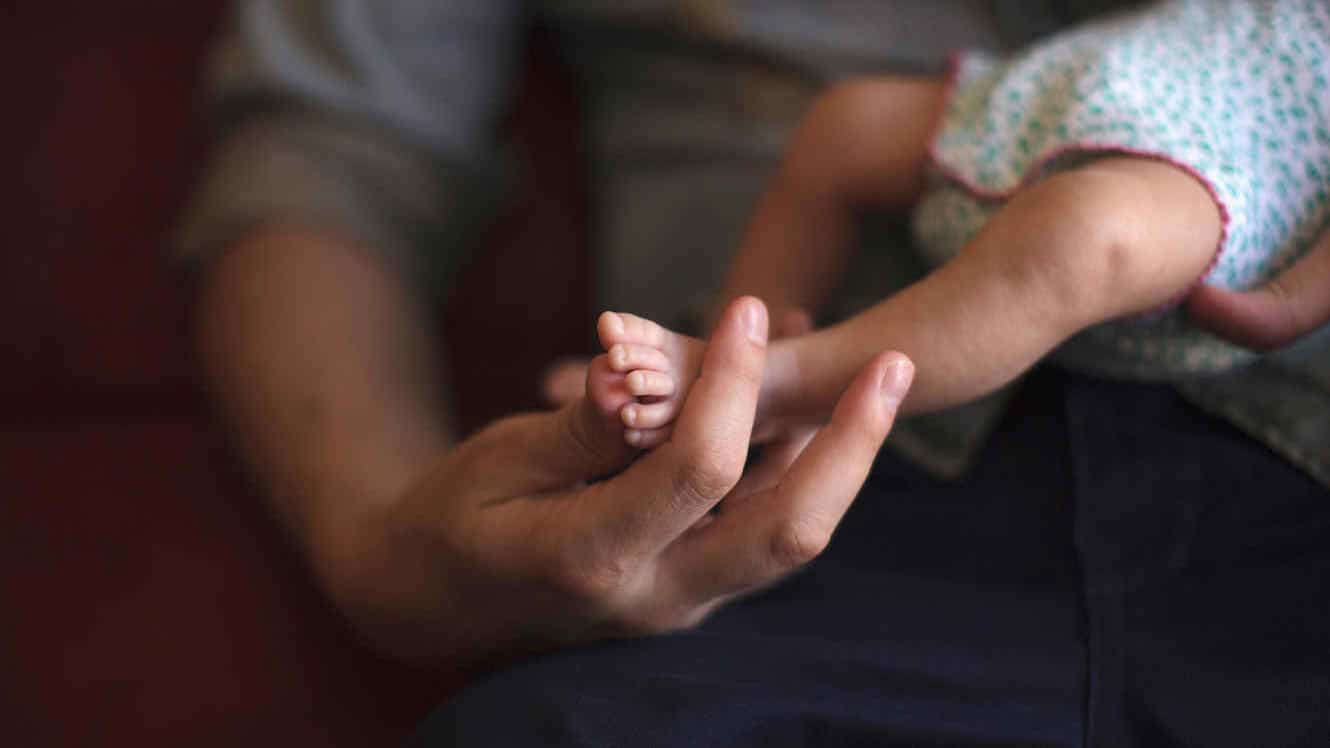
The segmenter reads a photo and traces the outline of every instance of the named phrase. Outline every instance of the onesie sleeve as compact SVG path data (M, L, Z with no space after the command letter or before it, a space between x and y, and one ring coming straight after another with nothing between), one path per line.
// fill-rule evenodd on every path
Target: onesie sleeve
M198 269L247 231L265 222L297 224L341 235L381 254L414 279L432 283L455 258L467 226L493 201L500 180L495 127L508 98L521 24L519 3L507 0L240 0L211 58L206 81L206 112L214 141L208 164L177 230L172 252L185 264Z

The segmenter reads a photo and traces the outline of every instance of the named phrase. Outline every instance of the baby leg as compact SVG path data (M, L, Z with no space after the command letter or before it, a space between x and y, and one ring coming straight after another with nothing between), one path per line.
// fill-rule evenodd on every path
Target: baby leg
M774 320L773 337L807 333L807 311L816 312L839 279L845 259L851 249L857 209L866 207L903 209L916 198L923 186L928 140L944 103L945 85L940 78L874 76L838 83L819 96L803 119L772 182L763 195L743 237L715 309L737 296L754 295L766 302ZM603 409L622 411L630 439L659 440L660 434L647 435L672 420L695 373L697 344L685 345L672 333L631 315L602 316L597 329L617 374L626 378L606 381L592 372L591 391ZM585 366L565 364L546 375L545 396L557 405L581 395ZM659 349L657 356L645 352L642 347Z
M1137 158L1110 158L1054 176L1021 191L950 263L863 313L830 329L771 344L758 418L813 424L824 419L855 372L876 354L893 349L912 358L919 374L903 406L913 412L937 410L973 400L1011 381L1072 334L1099 322L1153 308L1179 297L1202 274L1212 259L1220 238L1221 216L1207 189L1183 170L1162 162ZM600 330L614 370L625 378L619 410L631 439L659 440L659 430L674 418L700 365L701 343L630 315L603 315Z
M718 303L746 294L764 299L776 320L788 309L802 309L817 314L841 279L848 258L855 245L860 210L903 210L916 201L924 188L929 140L945 101L945 85L942 79L878 76L839 83L820 96L803 119L774 178L758 204L732 263Z
M1149 310L1176 299L1201 276L1213 258L1220 239L1221 216L1207 189L1182 169L1160 161L1138 158L1107 158L1045 179L1019 192L953 260L920 281L845 323L793 342L801 376L784 406L825 413L858 367L880 351L897 349L913 359L919 373L904 405L908 411L931 411L973 400L1009 382L1074 333L1104 320Z

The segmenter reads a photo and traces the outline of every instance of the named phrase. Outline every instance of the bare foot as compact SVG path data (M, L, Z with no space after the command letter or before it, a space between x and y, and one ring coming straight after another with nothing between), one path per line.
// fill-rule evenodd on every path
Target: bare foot
M603 370L594 366L588 375L588 392L602 412L617 411L625 429L625 440L630 444L644 449L656 446L668 438L671 427L699 371L706 344L701 340L673 332L649 320L630 314L604 312L597 321L597 333L605 350Z
M704 341L672 331L650 320L629 314L606 312L598 318L597 331L606 352L596 362L604 361L604 367L593 366L587 377L587 391L603 413L617 412L625 430L625 441L645 450L665 441L700 370L705 345ZM811 331L812 325L807 313L792 309L777 322L774 338L798 336ZM762 440L776 427L769 414L770 392L764 392L758 415L759 423L754 436Z
M557 408L574 401L585 394L590 358L570 358L558 361L547 370L542 380L542 395L547 404Z

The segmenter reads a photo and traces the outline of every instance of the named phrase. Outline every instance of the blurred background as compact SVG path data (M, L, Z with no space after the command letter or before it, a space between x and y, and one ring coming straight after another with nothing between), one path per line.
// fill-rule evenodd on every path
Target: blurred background
M190 280L163 260L166 237L200 167L207 135L199 121L198 83L208 43L226 12L221 0L12 0L0 14L0 87L10 104L0 123L0 357L0 670L0 746L289 744L304 746L382 745L395 742L462 678L456 671L410 669L369 653L344 627L264 514L261 498L247 482L211 415L197 372L190 335ZM470 429L516 406L536 406L539 374L553 358L587 349L589 326L586 219L570 87L547 41L536 29L528 45L525 81L509 124L524 171L517 189L442 314L451 358L476 362L456 374L460 419ZM516 278L499 274L519 253L529 271Z

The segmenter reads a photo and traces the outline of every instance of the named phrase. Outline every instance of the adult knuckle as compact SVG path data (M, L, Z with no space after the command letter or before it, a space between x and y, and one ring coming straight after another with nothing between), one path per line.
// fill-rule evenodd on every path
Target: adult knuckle
M804 565L815 559L825 550L831 539L832 529L823 523L806 518L791 518L778 524L770 537L770 555L778 568L789 569Z
M691 450L675 469L675 489L682 498L689 498L704 502L717 500L726 494L738 481L741 467L736 467L734 460L715 447Z
M609 604L624 587L629 571L628 566L619 559L611 558L588 559L585 554L569 553L550 569L552 586L564 597L583 607L599 609Z

